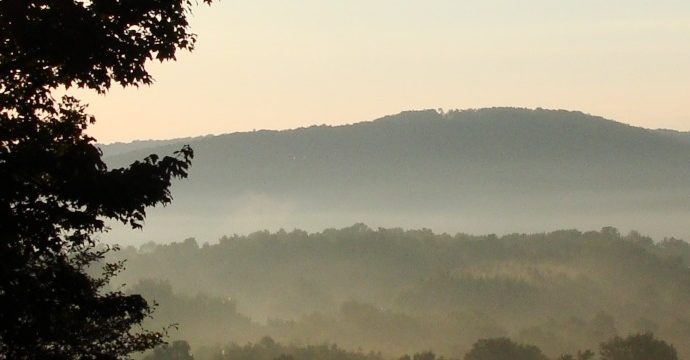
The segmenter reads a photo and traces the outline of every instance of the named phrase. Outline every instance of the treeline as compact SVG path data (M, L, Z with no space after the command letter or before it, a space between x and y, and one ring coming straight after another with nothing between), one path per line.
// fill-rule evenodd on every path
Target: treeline
M678 239L653 240L634 232L624 235L612 228L586 232L568 230L529 235L483 236L436 234L428 230L374 229L359 225L313 233L299 231L259 232L246 236L223 237L217 244L199 244L191 238L181 243L124 248L118 255L128 259L127 270L116 279L116 284L130 284L129 289L161 304L149 325L158 328L173 323L179 324L177 335L196 347L234 341L242 343L267 335L286 343L311 343L334 342L346 349L378 349L387 356L412 352L416 349L432 349L448 357L460 358L480 339L507 337L538 346L548 357L596 348L602 340L630 334L652 332L674 344L683 357L690 357L690 271L688 267L690 245Z
M382 354L377 352L348 351L333 344L309 345L284 345L268 337L264 337L257 343L249 343L243 346L232 343L223 347L203 347L193 355L190 345L182 339L162 346L145 356L143 360L387 360ZM631 335L625 338L616 337L601 343L598 350L598 355L590 349L580 350L573 354L562 354L552 359L554 360L678 360L676 348L664 341L656 338L650 333ZM473 344L471 349L457 360L550 360L538 346L518 343L508 338L481 339ZM406 354L398 358L398 360L447 360L442 356L438 356L433 352L427 350L410 355Z

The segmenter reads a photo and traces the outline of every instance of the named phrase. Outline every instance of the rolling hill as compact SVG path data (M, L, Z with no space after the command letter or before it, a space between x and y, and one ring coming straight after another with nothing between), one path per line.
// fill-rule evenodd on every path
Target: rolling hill
M166 141L138 142L127 149L127 144L103 147L109 166L122 166L151 153L170 154L184 143L191 144L196 154L189 179L175 184L173 191L175 199L170 207L153 210L143 233L124 232L116 227L109 237L127 243L136 239L170 241L191 237L206 241L216 241L222 235L251 232L260 229L299 228L310 230L346 226L359 221L373 226L418 228L427 227L438 231L480 233L536 232L564 228L595 229L610 225L625 230L635 229L659 237L667 236L688 237L687 219L690 214L690 134L671 131L644 129L577 112L536 109L492 108L441 113L434 110L410 111L372 121L342 126L318 126L282 131L260 131Z

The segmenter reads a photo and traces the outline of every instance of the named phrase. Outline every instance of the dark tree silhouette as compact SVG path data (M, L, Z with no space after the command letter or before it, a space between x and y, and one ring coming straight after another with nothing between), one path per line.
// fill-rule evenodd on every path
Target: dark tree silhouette
M662 340L657 339L650 333L643 334L631 335L625 338L616 337L600 345L600 354L602 360L677 360L678 356L675 348L671 345Z
M161 158L152 155L125 168L110 170L104 163L93 138L83 132L95 119L85 112L85 106L73 97L53 98L55 89L77 86L105 93L113 83L125 86L150 84L153 80L145 68L148 60L174 60L178 49L191 50L195 39L186 22L193 2L186 0L0 0L0 359L127 359L130 353L152 348L162 342L162 333L141 330L137 327L152 310L142 297L104 289L109 279L122 267L122 263L105 265L102 276L93 277L85 271L110 249L97 246L95 235L106 230L104 220L113 219L137 228L142 226L147 207L169 203L171 179L186 177L193 153L189 147L184 147L173 155Z

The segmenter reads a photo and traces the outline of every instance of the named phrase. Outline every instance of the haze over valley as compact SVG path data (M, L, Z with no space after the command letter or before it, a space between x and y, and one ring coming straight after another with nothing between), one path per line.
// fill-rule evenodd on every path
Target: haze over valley
M690 360L690 68L690 0L469 1L363 0L228 1L206 0L0 0L0 360Z
M110 166L126 165L151 153L168 154L189 143L196 152L189 180L173 185L174 204L151 212L144 231L136 233L114 230L107 237L126 246L109 260L127 260L127 269L113 281L160 304L156 318L146 324L152 328L179 323L171 337L184 340L199 359L272 357L279 353L310 357L311 344L339 344L326 352L357 351L346 356L368 356L375 360L432 350L441 356L466 359L484 339L503 339L536 346L533 359L557 358L562 354L577 354L587 360L585 349L598 349L604 341L633 334L654 334L670 342L684 359L689 355L690 318L687 300L690 296L690 246L685 240L690 199L690 133L640 128L575 111L509 108L407 111L368 122L339 126L317 126L281 131L264 130L215 136L106 145L101 147Z

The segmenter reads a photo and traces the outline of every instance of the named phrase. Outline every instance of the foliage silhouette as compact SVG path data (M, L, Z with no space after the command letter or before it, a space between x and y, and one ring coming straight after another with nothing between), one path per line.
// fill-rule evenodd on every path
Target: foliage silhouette
M185 178L194 154L187 145L173 155L161 158L152 155L125 168L109 169L101 159L101 152L84 130L96 120L86 112L86 107L73 97L53 98L54 90L76 86L104 93L115 83L124 86L148 85L153 81L145 66L148 60L174 60L177 50L192 50L195 38L188 28L187 18L193 3L188 0L113 1L109 0L78 1L4 0L0 2L0 309L0 359L128 359L130 353L151 348L163 341L161 332L137 330L138 324L152 312L143 297L105 290L104 286L122 267L122 262L106 264L100 276L91 276L86 270L112 248L97 248L96 234L107 230L105 220L112 219L140 228L146 215L146 208L171 202L170 186L173 178Z

